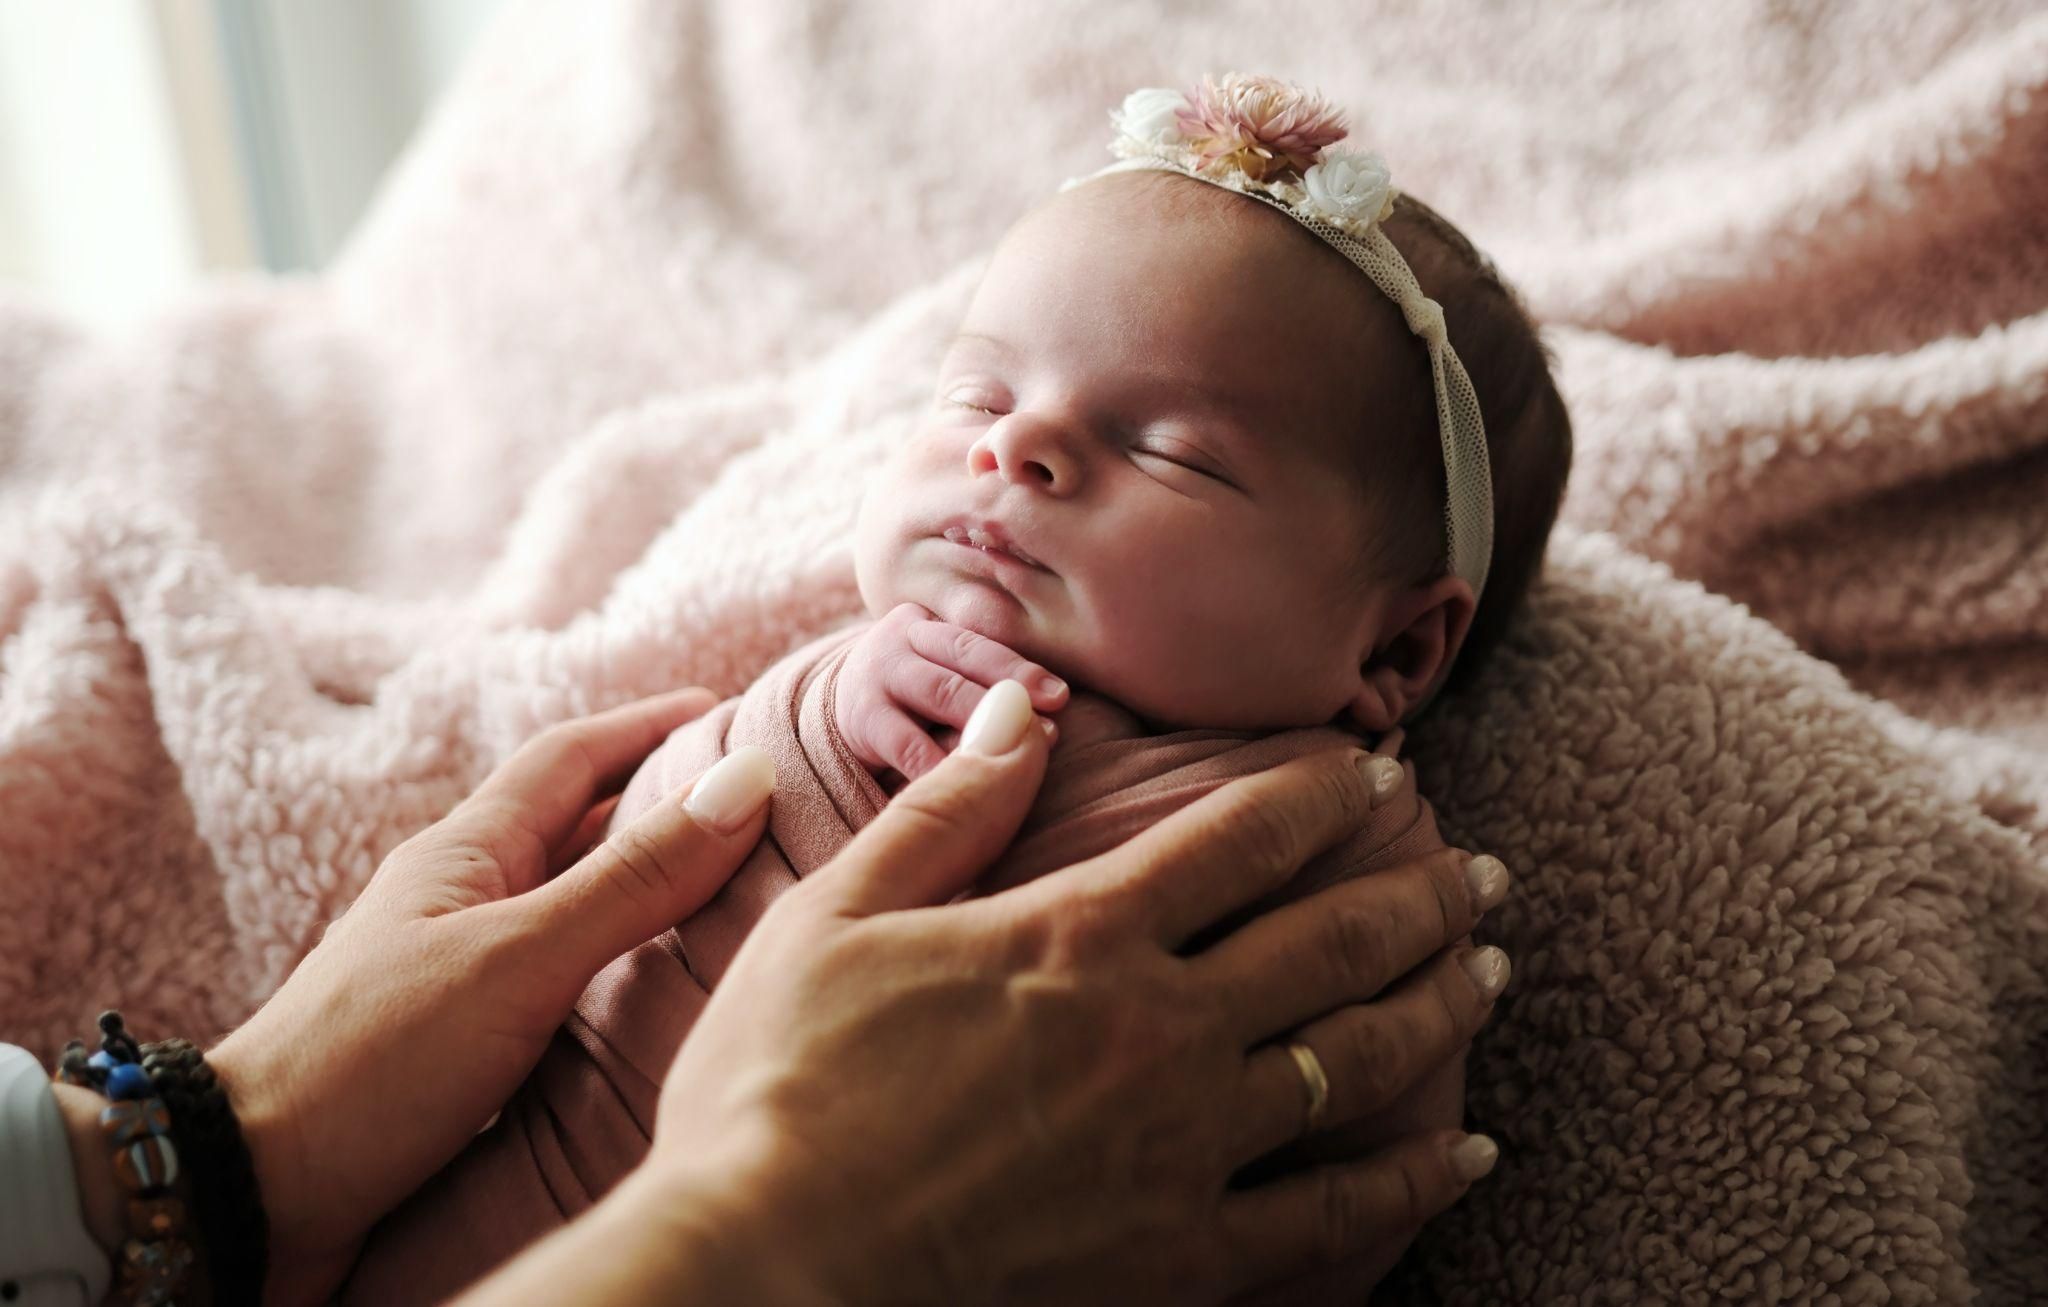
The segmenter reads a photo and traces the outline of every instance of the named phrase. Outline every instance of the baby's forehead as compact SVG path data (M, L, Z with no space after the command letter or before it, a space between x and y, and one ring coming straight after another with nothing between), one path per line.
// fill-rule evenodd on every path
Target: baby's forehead
M1396 307L1347 259L1290 217L1261 202L1200 181L1158 171L1135 171L1098 177L1047 199L1013 225L998 251L1044 253L1048 247L1075 255L1096 251L1114 259L1122 242L1131 240L1170 244L1179 254L1186 276L1176 280L1198 286L1216 299L1259 298L1314 326L1333 340L1347 340L1365 348L1388 348L1409 337Z
M1011 228L1012 233L1033 224L1045 225L1064 239L1087 240L1104 223L1126 227L1157 228L1192 225L1208 229L1206 234L1222 248L1255 245L1284 233L1277 224L1294 225L1291 220L1255 201L1202 182L1161 171L1135 171L1092 178L1075 187L1053 194L1025 213Z
M1183 345L1204 360L1203 373L1219 385L1283 390L1288 417L1322 419L1356 432L1362 415L1381 413L1411 422L1428 396L1427 359L1395 308L1361 271L1294 220L1257 201L1173 173L1133 172L1099 177L1049 198L1015 224L989 267L994 315L1020 331L1058 323L1078 299L1104 314L1116 313L1165 353ZM1357 455L1354 449L1321 451L1330 462Z

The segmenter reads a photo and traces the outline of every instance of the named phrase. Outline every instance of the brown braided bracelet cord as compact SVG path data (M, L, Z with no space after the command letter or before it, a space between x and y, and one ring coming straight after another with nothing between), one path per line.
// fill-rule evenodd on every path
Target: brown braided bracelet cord
M172 1136L189 1177L192 1207L204 1245L214 1303L221 1307L254 1307L261 1302L267 1263L267 1222L250 1154L227 1096L197 1046L180 1038L141 1045L141 1065L153 1088L170 1109Z

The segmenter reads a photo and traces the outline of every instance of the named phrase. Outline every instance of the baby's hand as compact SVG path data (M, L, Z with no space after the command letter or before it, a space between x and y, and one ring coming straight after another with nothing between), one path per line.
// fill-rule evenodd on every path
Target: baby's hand
M1038 713L1051 713L1067 703L1067 686L1043 668L993 640L935 618L918 604L904 603L891 611L855 642L838 676L835 700L836 725L862 764L877 772L891 768L914 780L937 765L949 750L933 739L932 727L962 728L988 688L1007 678L1024 684Z

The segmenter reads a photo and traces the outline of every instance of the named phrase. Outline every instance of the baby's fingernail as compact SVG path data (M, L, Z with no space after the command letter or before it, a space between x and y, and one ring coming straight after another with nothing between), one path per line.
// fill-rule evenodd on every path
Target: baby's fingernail
M1039 718L1042 731L1049 743L1057 739L1058 731L1056 724L1048 718Z
M1051 698L1060 696L1066 693L1067 687L1065 682L1056 677L1048 676L1040 679L1038 683L1040 695Z
M684 808L695 821L719 834L732 834L741 828L757 813L773 792L775 781L773 761L765 750L757 746L745 746L735 750L708 770L692 788L684 801Z
M1376 807L1394 794L1399 788L1403 779L1403 769L1398 761L1384 756L1369 755L1361 768L1370 787L1372 805Z
M1504 900L1508 887L1509 875L1503 863L1491 855L1478 855L1468 863L1465 872L1468 886L1473 896L1477 910L1485 912Z
M1511 969L1507 955L1501 949L1489 945L1466 953L1458 960L1484 999L1490 1002L1501 992L1510 977Z
M1013 680L1004 680L989 689L971 715L961 734L960 749L966 753L989 757L1005 753L1016 746L1034 716L1028 696L1022 684Z
M1449 1149L1449 1157L1453 1171L1461 1183L1471 1183L1485 1176L1492 1170L1499 1155L1498 1145L1485 1135L1469 1134Z

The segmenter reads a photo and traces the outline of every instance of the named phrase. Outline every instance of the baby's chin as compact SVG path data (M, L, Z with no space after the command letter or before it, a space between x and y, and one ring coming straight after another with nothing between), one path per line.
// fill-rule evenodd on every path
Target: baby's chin
M997 579L969 575L953 568L930 565L914 558L909 565L892 568L884 584L862 587L871 615L878 618L904 602L916 603L939 619L999 643L1063 676L1073 675L1073 669L1062 666L1062 644L1056 622L1037 604L1024 598Z
M971 631L1002 644L1023 655L1040 662L1045 636L1025 602L996 582L967 578L951 578L911 588L917 592L902 597L923 606L940 620Z

